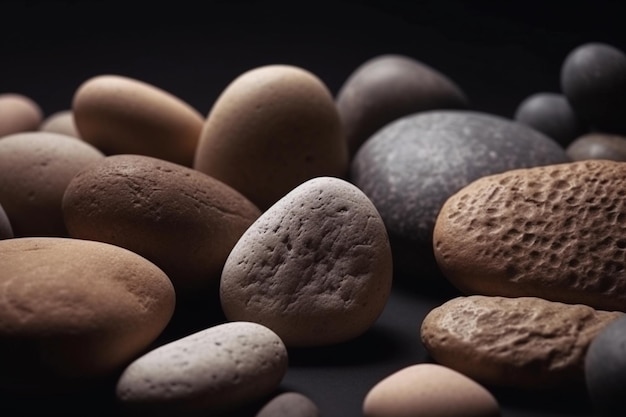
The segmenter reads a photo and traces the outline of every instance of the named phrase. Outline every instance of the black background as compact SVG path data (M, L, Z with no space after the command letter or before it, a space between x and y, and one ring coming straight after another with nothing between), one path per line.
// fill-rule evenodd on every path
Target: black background
M528 95L541 91L559 92L559 70L567 53L584 42L605 42L626 50L624 18L619 1L532 2L528 1L487 2L453 1L346 1L326 2L174 1L162 3L106 1L0 1L0 93L11 92L24 94L39 103L46 115L69 108L76 88L91 76L113 73L140 79L171 92L206 115L222 90L238 75L257 66L280 63L300 66L318 75L334 95L353 70L370 57L387 53L405 54L444 72L466 92L473 109L512 118L517 105ZM317 349L290 351L290 368L280 389L300 391L316 401L323 416L360 416L363 397L378 380L405 366L430 360L419 340L419 325L429 310L454 295L453 291L423 286L406 286L396 283L390 302L375 326L365 335L344 345ZM504 417L535 416L591 416L591 407L584 391L554 392L524 392L491 388L500 402ZM43 415L56 415L64 410L57 405L43 403ZM111 412L105 408L90 409L87 397L83 416ZM396 277L398 282L409 281L414 277ZM17 413L8 409L4 415Z

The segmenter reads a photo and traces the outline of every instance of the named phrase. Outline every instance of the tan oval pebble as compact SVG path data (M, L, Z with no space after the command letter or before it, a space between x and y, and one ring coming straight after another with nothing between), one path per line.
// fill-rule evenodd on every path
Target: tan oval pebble
M476 294L510 296L537 296L555 301L586 304L598 309L626 311L626 164L612 161L593 160L510 171L482 178L470 184L448 199L438 215L434 231L434 249L438 265L447 278L466 294Z
M32 131L38 130L43 118L43 114L39 105L30 98L20 94L8 93L0 94L0 137L21 132Z
M167 276L153 264L133 252L105 243L64 238L43 237L39 238L19 238L0 241L0 286L2 290L0 301L0 386L17 389L53 391L66 381L85 380L93 377L108 376L120 371L153 342L165 327L173 314L175 299L173 287Z
M80 135L75 124L72 110L64 110L52 114L43 120L39 128L40 131L56 133L62 134L73 137L80 138Z
M186 167L155 158L139 155L116 155L107 157L79 172L67 187L62 204L65 221L71 237L107 242L129 249L149 259L165 271L178 290L189 291L217 286L223 266L231 250L244 232L260 215L259 209L238 192L218 180Z
M201 114L180 99L161 89L138 80L118 75L100 75L87 80L75 92L72 107L76 124L81 138L100 149L106 154L138 154L151 156L187 166L191 166L204 119Z
M319 177L308 181L297 187L268 210L245 232L228 257L221 276L220 297L223 310L229 320L246 320L261 323L274 330L288 346L304 346L327 345L346 341L365 332L381 313L389 296L392 279L392 263L388 237L382 220L370 200L355 186L341 179L329 177Z
M187 415L191 413L202 415L208 413L233 409L268 395L278 387L287 369L287 350L279 337L269 329L259 324L246 322L231 322L212 327L166 344L147 353L130 364L122 374L117 384L116 394L124 410L141 415Z
M301 68L284 65L270 65L253 69L242 74L227 87L215 103L205 123L195 156L194 168L225 182L241 192L263 211L303 181L319 176L346 176L348 169L347 145L344 138L337 108L327 87L313 74Z
M285 392L275 397L262 407L256 415L256 417L319 417L320 413L316 404L309 397L297 392Z
M428 417L496 417L501 415L498 403L491 393L479 384L466 376L449 368L436 364L423 363L406 367L396 372L379 382L367 393L363 405L363 412L365 417L407 417L411 416Z
M581 304L574 305L548 301L537 297L522 297L512 298L475 295L455 298L432 310L424 319L421 328L421 339L428 352L438 363L456 370L482 383L504 386L538 389L564 387L584 383L584 358L589 345L593 339L604 327L617 318L622 317L624 313L600 311Z
M583 135L577 138L567 146L566 151L569 158L573 161L579 161L591 159L603 159L624 162L626 162L626 135L620 135L594 132Z
M76 138L50 132L27 132L6 136L0 139L0 201L12 225L16 237L33 236L68 236L64 222L61 207L62 198L67 186L76 173L90 164L104 158L103 154L92 146Z
M5 239L14 237L12 228L9 220L4 210L0 204L0 239Z

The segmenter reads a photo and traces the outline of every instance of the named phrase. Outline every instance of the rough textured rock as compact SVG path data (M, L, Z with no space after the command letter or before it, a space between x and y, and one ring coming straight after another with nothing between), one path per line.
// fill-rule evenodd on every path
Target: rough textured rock
M566 152L572 161L578 161L592 159L603 159L626 162L626 136L597 133L591 133L578 138L574 141L566 148Z
M134 415L201 415L233 409L269 394L277 388L287 370L287 351L281 340L274 332L259 324L246 322L231 322L209 328L161 346L138 358L125 369L117 382L116 395L123 409Z
M514 169L569 161L563 149L555 141L524 125L495 116L475 112L447 110L426 112L405 117L389 124L379 131L364 144L354 158L351 169L352 180L372 201L382 216L391 239L396 270L410 274L418 273L435 262L432 255L432 230L439 210L448 197L472 181L483 176Z
M555 301L586 304L598 309L626 311L626 164L612 161L591 160L507 172L482 178L465 187L446 202L438 217L434 232L434 251L440 268L447 278L464 293L510 296L537 296Z
M244 232L260 215L259 209L238 192L218 180L186 167L155 158L139 155L116 155L107 157L79 172L68 185L62 203L64 218L71 237L107 242L132 250L153 262L167 273L179 293L217 287L223 266L231 250Z
M565 147L587 131L587 126L573 110L566 97L561 94L543 92L534 94L528 97L521 102L515 112L514 119L518 122L525 124L541 132L550 137Z
M0 201L11 223L15 236L67 236L61 206L64 191L75 174L90 164L103 158L103 154L92 146L76 138L48 132L29 132L10 135L0 139Z
M585 360L585 372L586 386L597 416L610 417L626 415L626 405L624 401L624 388L626 384L626 317L616 320L603 329L594 339L588 349Z
M73 112L70 110L65 110L54 113L43 120L39 128L40 131L43 131L62 134L73 137L80 138L80 134L77 129L74 119Z
M41 109L38 104L28 97L18 94L10 93L0 94L0 138L5 136L22 132L33 131L37 131L43 118L43 114Z
M237 243L227 260L221 277L220 296L224 312L229 320L248 320L263 324L275 331L288 346L303 346L326 345L346 341L366 331L380 315L389 296L392 279L392 264L388 238L382 221L375 208L364 194L353 185L339 178L321 177L305 182L280 200L268 210L248 229Z
M364 417L406 417L410 416L431 417L496 417L500 416L499 406L492 394L479 384L466 376L449 368L436 364L423 363L407 367L398 371L387 377L374 386L366 395L363 406Z
M433 310L425 317L421 327L421 339L428 352L438 363L456 370L479 382L494 385L537 389L565 387L584 383L584 360L589 345L594 338L605 326L624 315L620 312L599 311L581 304L574 305L548 301L537 297L518 297L514 298L481 296L456 297Z
M286 392L275 397L264 406L256 415L256 417L319 417L320 413L318 407L309 398L302 394L295 392Z
M453 108L464 108L468 105L466 96L455 83L436 70L407 56L397 55L382 55L370 59L357 68L343 84L336 97L336 102L345 132L350 154L354 155L360 146L373 134L388 123L407 115L427 110Z
M612 45L601 43L586 43L575 48L566 56L561 69L561 89L576 113L595 128L604 132L626 134L626 70L626 54Z
M14 237L11 225L9 220L4 210L0 204L0 239L5 239Z
M140 256L125 249L99 242L52 237L48 238L19 238L0 241L0 286L2 290L0 301L0 385L4 391L45 392L49 393L64 386L69 389L75 381L80 384L93 378L108 377L120 371L153 342L165 327L173 314L175 299L174 289L168 277L156 266Z
M284 65L269 65L250 70L239 76L225 89L213 106L203 128L195 155L194 168L228 184L242 193L262 210L266 209L302 182L318 176L329 176L346 177L348 169L348 157L347 148L338 112L329 90L317 76L301 68Z
M89 79L79 86L73 97L72 109L76 126L82 139L92 144L106 154L138 154L150 156L187 166L191 166L204 120L203 116L185 102L167 92L149 84L131 78L114 75L100 75Z

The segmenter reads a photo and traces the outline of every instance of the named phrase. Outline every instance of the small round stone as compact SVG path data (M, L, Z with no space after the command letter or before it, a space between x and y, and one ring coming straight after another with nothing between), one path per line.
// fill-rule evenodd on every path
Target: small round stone
M9 220L4 210L0 204L0 239L5 239L14 237L12 228Z
M230 253L222 273L220 289L221 304L227 318L231 320L246 320L260 323L274 330L288 346L311 346L328 345L349 340L365 332L380 315L389 297L392 280L392 260L387 234L381 219L373 204L358 188L344 180L332 177L319 177L310 180L297 187L269 209L246 231Z
M256 417L319 417L320 413L318 408L314 402L305 395L295 392L286 392L275 397L264 406L256 415Z
M387 377L375 385L366 395L363 406L364 417L406 417L410 416L431 417L500 417L500 408L498 403L491 393L482 386L466 376L452 369L436 364L423 363L404 368Z
M585 360L585 375L587 389L598 417L611 417L621 415L626 415L626 404L624 400L624 388L626 384L626 317L614 321L599 333L594 339L588 349Z
M74 119L73 112L70 110L65 110L54 113L43 120L39 129L41 131L63 134L72 137L80 138L80 134L77 129Z
M534 94L528 97L521 102L515 112L514 119L539 131L552 138L564 147L586 132L586 126L574 112L566 97L562 94L548 93L547 92Z
M287 350L279 337L269 329L259 324L246 322L229 322L203 330L161 346L138 358L125 369L117 382L116 395L122 408L132 414L161 416L186 415L193 413L201 415L232 410L270 394L278 387L287 369Z
M567 155L574 161L579 161L591 159L602 159L626 162L626 136L600 133L589 133L578 138L569 145L566 149Z
M41 109L38 104L28 97L20 94L6 93L0 95L0 137L22 132L33 131L38 130L43 118L43 114Z

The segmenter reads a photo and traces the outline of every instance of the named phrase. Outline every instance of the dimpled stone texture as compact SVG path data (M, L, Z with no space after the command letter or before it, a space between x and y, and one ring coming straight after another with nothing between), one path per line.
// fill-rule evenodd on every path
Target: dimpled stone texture
M296 392L287 392L277 396L267 403L256 415L256 417L319 417L320 413L318 408L313 401L304 395Z
M502 386L539 389L584 385L584 363L586 351L594 337L611 322L625 315L620 312L599 311L581 304L574 305L548 301L537 297L523 297L511 298L474 295L466 297L456 297L430 311L422 322L421 331L422 343L429 353L438 363L456 370L481 383Z
M626 163L601 160L591 160L511 171L479 179L452 196L445 204L438 217L434 233L434 250L439 267L447 278L464 293L510 296L537 296L555 301L586 304L598 309L626 311Z
M592 401L597 416L606 417L621 416L626 415L626 403L624 399L624 388L626 384L626 317L616 320L602 330L592 342L585 357L585 375L587 390Z
M374 206L358 188L344 180L330 177L319 177L308 181L297 187L264 213L244 234L235 246L225 264L221 279L220 296L225 316L231 320L247 320L261 323L274 330L288 346L304 346L327 345L346 341L365 332L381 313L389 296L392 278L392 265L390 248L384 225Z
M277 388L287 370L287 351L282 341L274 332L259 324L246 322L229 322L203 330L161 346L138 358L125 369L117 382L116 395L123 409L133 415L205 415L209 413L230 410L269 394Z
M400 271L414 273L424 266L412 262L424 252L427 262L434 264L432 257L432 230L439 210L448 197L472 181L483 176L517 168L545 165L568 161L563 149L552 139L524 125L495 116L476 112L447 110L426 112L405 117L387 125L370 138L361 148L354 158L351 168L351 179L372 201L382 216L390 236L394 253L394 264Z
M626 136L598 133L591 133L582 136L573 141L566 149L567 155L574 161L578 161L592 159L603 159L626 162Z

